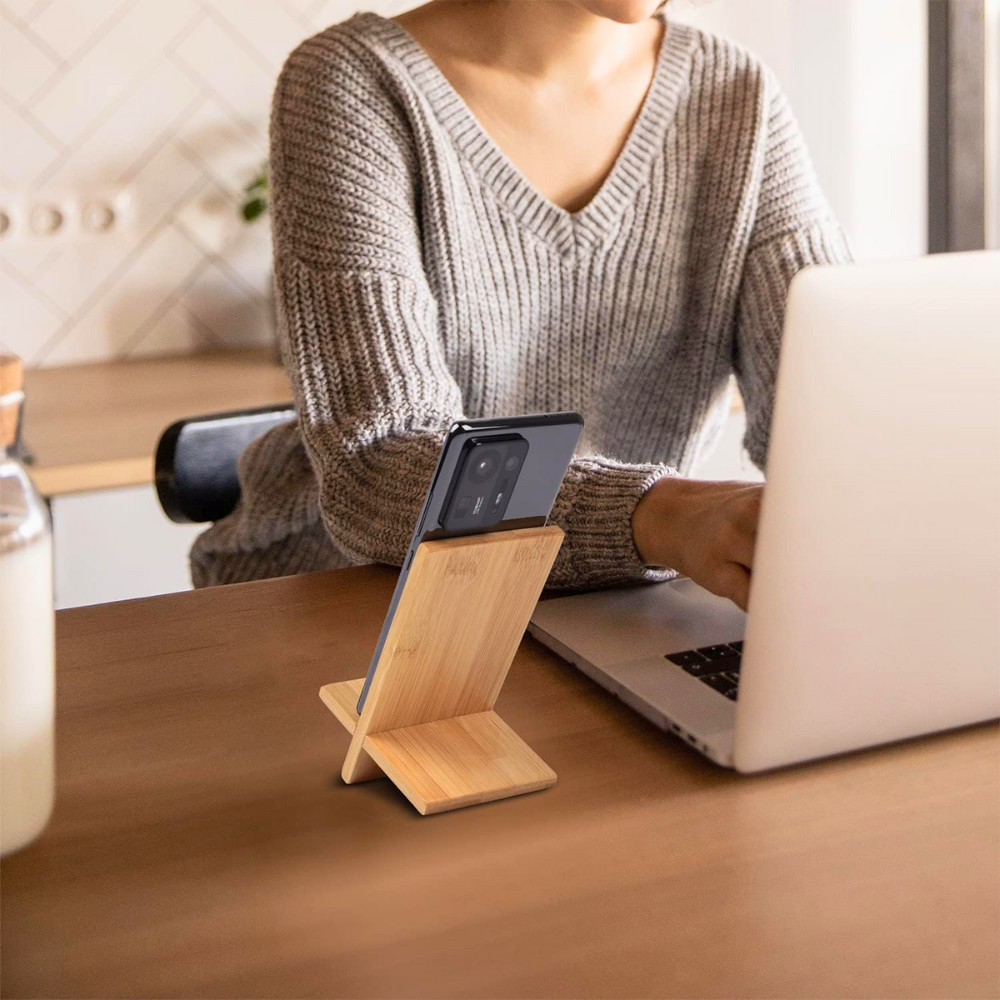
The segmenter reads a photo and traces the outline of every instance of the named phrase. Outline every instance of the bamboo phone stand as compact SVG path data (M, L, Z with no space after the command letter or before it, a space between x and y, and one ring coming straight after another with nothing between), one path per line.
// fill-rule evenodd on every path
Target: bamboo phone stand
M422 542L417 550L360 717L355 709L363 683L361 679L327 685L320 690L320 698L353 736L341 774L347 784L388 776L421 814L431 814L547 788L556 782L556 775L492 710L564 536L559 527L547 526Z

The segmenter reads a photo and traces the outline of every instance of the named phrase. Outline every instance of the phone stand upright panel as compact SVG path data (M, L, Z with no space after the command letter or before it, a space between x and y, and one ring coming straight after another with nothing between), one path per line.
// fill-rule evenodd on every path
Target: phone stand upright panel
M423 815L551 787L557 775L492 710L564 537L556 525L428 541L419 544L360 717L355 708L363 683L362 679L327 685L319 691L323 702L353 736L341 774L348 784L387 775Z

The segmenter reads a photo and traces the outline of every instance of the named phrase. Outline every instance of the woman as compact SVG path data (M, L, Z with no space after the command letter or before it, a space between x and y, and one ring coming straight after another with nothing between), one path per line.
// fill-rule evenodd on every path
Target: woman
M765 464L786 289L802 266L847 261L846 242L819 189L789 107L769 71L737 46L667 19L657 0L434 0L394 20L360 14L304 43L289 59L278 84L273 111L272 160L276 284L284 345L295 391L299 420L253 444L240 463L244 496L236 513L201 536L191 556L195 582L205 585L374 561L400 565L447 426L460 417L578 409L586 418L585 438L552 511L567 537L549 582L556 587L590 587L664 578L676 570L746 607L761 487L692 481L685 475L727 418L727 380L734 371L748 410L746 445L757 466Z

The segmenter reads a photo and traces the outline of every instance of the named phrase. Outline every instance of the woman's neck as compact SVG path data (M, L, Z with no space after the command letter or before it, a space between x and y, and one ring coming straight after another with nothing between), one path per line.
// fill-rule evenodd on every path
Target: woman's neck
M615 78L624 66L633 64L638 50L648 45L654 51L659 44L662 28L658 19L632 24L617 23L562 0L431 0L429 4L396 18L403 27L430 26L439 19L447 19L448 33L435 33L439 45L446 44L451 58L472 62L524 78L536 78L554 82L561 79L585 87Z

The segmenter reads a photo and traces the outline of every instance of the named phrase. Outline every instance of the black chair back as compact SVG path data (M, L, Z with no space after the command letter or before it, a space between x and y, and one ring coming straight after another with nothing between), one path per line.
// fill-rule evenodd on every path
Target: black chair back
M178 523L195 523L219 521L233 511L239 499L240 488L237 470L238 458L248 445L266 432L296 417L294 407L289 404L184 419L176 422L165 430L158 443L155 460L155 481L159 500L164 511L171 520Z

